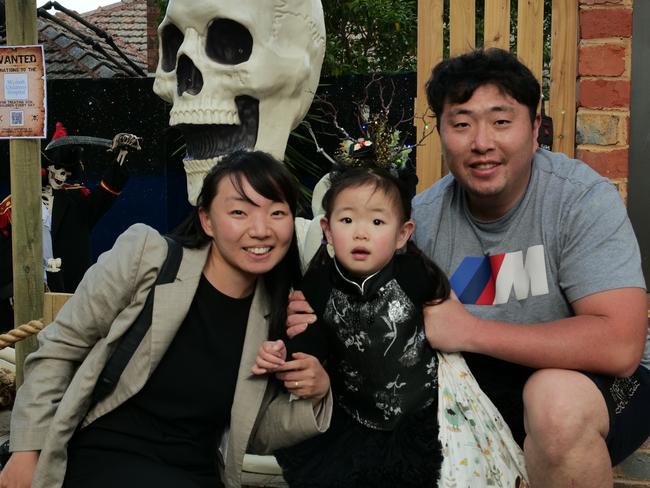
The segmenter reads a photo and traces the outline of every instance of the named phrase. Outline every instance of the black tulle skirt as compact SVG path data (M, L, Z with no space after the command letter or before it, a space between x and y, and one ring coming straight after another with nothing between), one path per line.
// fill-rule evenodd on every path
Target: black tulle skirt
M438 427L436 418L437 404L434 404L413 415L406 415L393 431L376 430L361 425L339 407L335 407L330 428L327 432L291 447L277 451L275 455L291 488L315 487L340 488L386 487L415 488L436 487L442 457L438 436Z

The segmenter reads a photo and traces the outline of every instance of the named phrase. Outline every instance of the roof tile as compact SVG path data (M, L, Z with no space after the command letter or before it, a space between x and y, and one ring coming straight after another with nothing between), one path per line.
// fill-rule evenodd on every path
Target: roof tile
M138 76L135 72L109 44L92 31L65 14L58 12L55 18L64 25L40 16L37 21L39 41L44 46L47 77L52 78L108 78ZM120 50L139 67L146 71L146 30L146 0L124 0L88 13L101 15L104 19L104 26L92 17L81 14L86 20L102 29L112 36L113 40ZM4 26L0 25L0 44L6 44L6 34ZM91 40L91 45L75 34L74 29ZM129 16L120 15L115 19L111 19L112 15L125 13ZM99 45L105 52L96 49L92 43ZM65 7L65 0L60 0L61 4Z

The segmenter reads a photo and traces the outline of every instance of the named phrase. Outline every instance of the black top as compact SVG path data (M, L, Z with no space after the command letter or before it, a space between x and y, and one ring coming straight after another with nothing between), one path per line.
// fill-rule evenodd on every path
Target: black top
M303 292L319 319L287 344L288 358L292 352L301 351L327 360L336 401L351 416L366 427L383 430L393 430L403 414L416 412L432 403L437 394L437 356L426 340L423 324L423 304L431 299L435 288L426 273L419 256L406 254L395 256L389 264L377 273L358 283L346 277L340 265L333 259L324 268L310 269L303 279Z
M76 434L71 441L71 447L90 447L146 455L163 463L174 465L193 472L215 472L216 451L222 434L229 422L252 296L242 299L234 299L222 294L203 275L187 315L162 359L141 391L114 410L103 416Z

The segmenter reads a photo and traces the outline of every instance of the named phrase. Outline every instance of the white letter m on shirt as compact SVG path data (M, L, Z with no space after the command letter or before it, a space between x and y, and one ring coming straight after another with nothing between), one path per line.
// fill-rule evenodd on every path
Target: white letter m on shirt
M514 287L516 300L525 300L529 295L537 296L549 293L543 245L537 245L528 248L525 263L522 251L505 253L505 257L497 274L495 285L495 296L493 304L506 304Z

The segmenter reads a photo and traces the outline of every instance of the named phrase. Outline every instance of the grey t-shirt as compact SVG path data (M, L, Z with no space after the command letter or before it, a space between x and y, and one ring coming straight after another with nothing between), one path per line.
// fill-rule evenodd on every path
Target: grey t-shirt
M519 323L547 322L573 315L571 302L596 292L625 287L645 287L638 245L622 201L613 185L580 161L570 159L560 153L538 150L533 159L531 179L525 195L515 208L497 221L482 222L473 218L467 208L464 191L450 174L427 190L416 196L413 203L413 217L417 225L414 237L416 244L449 275L454 291L470 312L479 317ZM650 333L642 363L650 369Z

